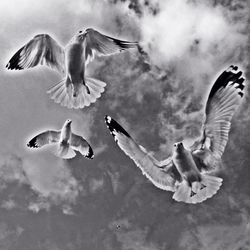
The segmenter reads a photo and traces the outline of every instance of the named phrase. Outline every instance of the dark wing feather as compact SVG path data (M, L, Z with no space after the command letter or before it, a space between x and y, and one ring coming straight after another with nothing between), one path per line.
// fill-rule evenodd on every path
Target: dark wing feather
M141 170L144 175L157 187L161 189L175 192L177 183L180 177L171 159L170 158L162 164L158 161L146 151L146 149L136 143L126 131L113 119L109 116L105 117L106 124L118 145L124 152L124 153L130 157Z

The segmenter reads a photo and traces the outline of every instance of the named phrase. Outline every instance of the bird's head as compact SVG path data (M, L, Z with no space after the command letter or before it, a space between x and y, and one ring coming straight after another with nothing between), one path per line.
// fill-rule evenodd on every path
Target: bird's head
M86 35L86 29L85 31L81 29L82 30L79 30L75 36L75 40L76 39L79 41L83 41L85 39Z
M176 152L183 150L184 148L183 142L178 142L174 143L174 151L178 151Z
M68 119L66 120L64 125L67 126L71 126L72 120Z

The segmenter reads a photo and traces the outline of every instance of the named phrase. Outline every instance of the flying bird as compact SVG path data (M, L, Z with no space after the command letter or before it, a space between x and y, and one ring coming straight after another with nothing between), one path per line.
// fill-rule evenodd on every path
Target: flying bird
M105 35L91 28L89 28L84 31L80 30L64 48L54 39L49 34L38 34L15 53L6 66L7 69L14 70L21 70L34 67L40 65L45 65L57 71L65 76L61 81L47 91L50 96L55 102L67 107L76 109L88 106L99 98L104 91L106 84L105 82L85 76L85 68L90 61L94 58L96 54L100 56L107 56L113 54L132 48L137 48L138 43L136 42L123 41Z
M82 137L73 133L71 130L71 125L72 121L69 119L67 119L64 124L61 130L58 131L50 130L43 132L37 135L28 142L27 146L31 148L39 148L46 145L51 144L55 144L56 148L54 152L56 156L57 156L64 159L69 159L75 157L76 153L74 152L76 151L80 152L84 157L91 159L93 159L94 155L93 151L91 147L87 141Z
M118 145L135 163L141 170L144 175L157 187L161 189L174 192L173 199L180 202L193 203L193 204L202 202L216 194L222 184L223 179L217 176L221 165L221 158L227 143L232 118L241 101L244 94L244 79L241 71L239 71L237 66L231 66L219 76L213 85L207 100L201 138L193 143L190 148L186 148L182 142L178 142L174 144L172 155L163 161L159 161L153 157L153 155L135 141L122 126L109 116L105 116L105 121L110 131Z

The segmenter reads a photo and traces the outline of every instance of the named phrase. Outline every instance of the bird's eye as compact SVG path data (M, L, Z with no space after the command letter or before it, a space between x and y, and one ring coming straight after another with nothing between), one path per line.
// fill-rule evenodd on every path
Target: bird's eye
M82 33L82 31L79 31L79 33Z
M178 145L175 143L174 146L175 147Z

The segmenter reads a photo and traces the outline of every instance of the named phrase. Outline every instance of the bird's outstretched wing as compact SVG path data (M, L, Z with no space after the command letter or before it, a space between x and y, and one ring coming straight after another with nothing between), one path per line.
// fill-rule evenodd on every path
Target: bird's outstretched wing
M94 58L96 52L99 55L105 56L120 52L131 48L137 48L138 44L137 42L132 42L119 40L105 35L91 28L87 28L85 32L86 36L85 40L86 44L85 55L85 60L86 64Z
M220 159L223 153L228 140L228 137L231 124L231 120L236 110L241 102L242 98L244 94L244 80L245 80L242 76L242 72L238 70L238 66L231 66L226 70L218 77L213 86L208 97L205 112L205 120L203 125L202 138L198 141L191 147L193 154L199 158L204 161L208 160L208 157L216 159ZM203 155L202 151L203 149L205 153ZM209 148L209 152L205 150Z
M123 150L125 154L129 156L141 170L144 175L157 187L161 189L174 192L176 190L176 186L178 182L181 178L176 169L171 159L170 158L162 163L162 164L146 151L146 149L136 143L126 131L113 119L109 116L105 116L105 121L109 130L113 136L119 147Z
M52 37L47 34L40 34L37 35L15 53L6 66L7 69L14 70L21 70L34 67L38 65L42 65L44 64L64 74L64 50Z
M53 131L49 130L39 134L30 140L27 144L28 147L34 148L38 148L48 144L55 143L59 141L60 139L60 131Z
M94 155L93 151L91 147L87 141L83 138L82 137L72 133L71 135L70 146L71 146L73 150L79 151L84 157L91 159L93 159Z

